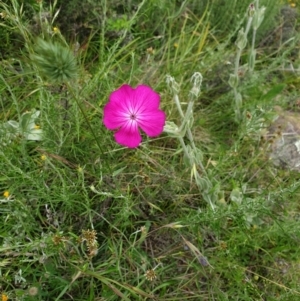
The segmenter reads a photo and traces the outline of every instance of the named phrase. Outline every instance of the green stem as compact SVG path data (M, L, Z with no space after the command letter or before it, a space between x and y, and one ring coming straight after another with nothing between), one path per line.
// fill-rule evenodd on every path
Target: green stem
M190 163L191 166L193 162L191 162L191 160L190 155L186 146L182 137L179 136L178 138L185 154L188 159L189 159Z
M182 109L181 106L178 95L176 94L174 94L174 100L176 105L181 117L182 117L183 121L185 117Z

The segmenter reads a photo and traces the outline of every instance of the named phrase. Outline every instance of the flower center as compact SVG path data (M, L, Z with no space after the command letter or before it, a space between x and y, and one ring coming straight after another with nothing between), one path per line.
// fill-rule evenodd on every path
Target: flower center
M136 121L137 117L136 115L137 114L131 113L129 117L132 121Z

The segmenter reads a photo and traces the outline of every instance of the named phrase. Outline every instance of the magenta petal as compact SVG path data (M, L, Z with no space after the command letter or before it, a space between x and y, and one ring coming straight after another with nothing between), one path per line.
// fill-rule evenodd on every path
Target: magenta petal
M139 111L145 111L143 110L150 111L155 110L159 108L160 98L159 94L157 93L149 87L145 85L139 85L135 90L135 91L133 99L134 103L136 104Z
M104 112L103 122L106 127L110 130L113 130L118 128L122 126L127 120L125 113L122 111L121 110L119 105L117 105L114 103L109 102L109 103L105 105L103 112Z
M164 112L160 110L155 110L157 111L152 111L144 113L138 121L138 124L141 129L150 137L154 137L160 135L163 131L163 130L165 124L166 116Z
M119 88L111 93L109 97L109 102L112 103L117 104L119 107L125 100L127 101L131 99L135 89L134 89L130 86L126 84L124 84Z
M123 128L119 128L121 129L114 134L116 142L120 144L129 148L135 148L139 146L142 140L141 136L138 130L128 131Z
M128 85L122 85L120 88L110 94L108 104L106 104L104 108L104 112L103 123L108 129L113 130L118 128L128 121L128 117L130 110L133 106L132 101L133 95L135 94L135 90Z
M134 104L133 98L134 98L135 93L135 89L128 85L122 85L120 88L110 94L109 99L109 103L111 103L119 113L121 112L126 114L127 113L133 108Z

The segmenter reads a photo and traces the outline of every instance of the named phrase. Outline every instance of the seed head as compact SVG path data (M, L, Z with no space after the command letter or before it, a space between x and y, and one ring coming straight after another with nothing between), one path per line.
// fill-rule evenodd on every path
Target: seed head
M156 279L157 277L155 271L152 269L148 270L147 270L145 274L145 276L148 281L152 281Z
M38 295L39 291L38 288L33 286L34 287L30 287L28 290L28 294L31 296L35 296Z

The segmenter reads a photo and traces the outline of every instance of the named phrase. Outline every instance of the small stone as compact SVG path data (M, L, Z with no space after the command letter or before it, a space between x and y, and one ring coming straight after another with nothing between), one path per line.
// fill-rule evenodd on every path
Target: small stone
M300 172L300 113L295 112L285 111L279 107L274 107L277 112L278 116L270 127L267 134L268 141L270 144L270 158L275 165L281 168L287 168L285 169L295 170Z

